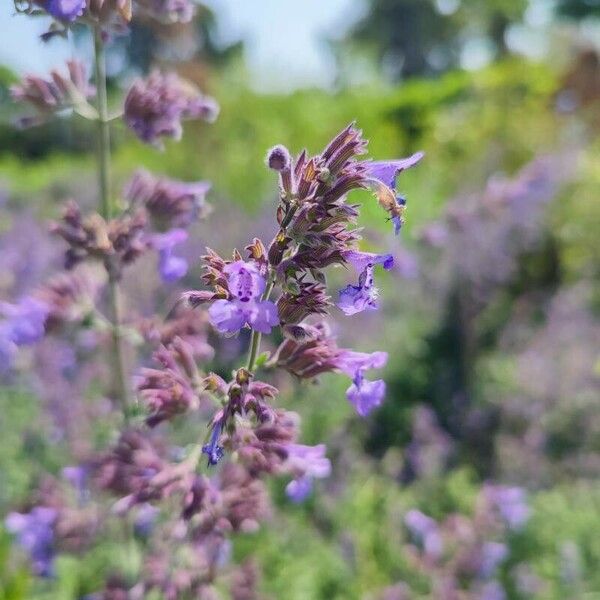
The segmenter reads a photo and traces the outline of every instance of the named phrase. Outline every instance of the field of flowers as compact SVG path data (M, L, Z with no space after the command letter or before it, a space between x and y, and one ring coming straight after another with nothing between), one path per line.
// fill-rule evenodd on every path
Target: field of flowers
M276 599L407 600L600 599L600 236L600 60L584 50L562 68L510 56L474 72L451 70L434 79L413 78L401 85L261 94L216 73L202 78L164 65L130 81L106 78L106 54L133 18L189 22L191 3L134 1L112 0L16 2L20 19L53 16L51 36L76 34L93 49L92 62L74 60L47 75L0 75L0 600Z

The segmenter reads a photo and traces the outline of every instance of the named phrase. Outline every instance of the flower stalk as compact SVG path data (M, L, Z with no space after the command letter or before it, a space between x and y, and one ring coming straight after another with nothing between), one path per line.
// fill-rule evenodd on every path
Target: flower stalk
M98 171L101 215L105 220L109 220L113 215L113 206L110 189L110 136L106 80L106 67L104 43L100 27L94 27L94 62L97 93L98 155ZM109 268L108 280L110 311L110 319L112 326L112 346L114 381L114 389L120 402L125 423L129 422L129 408L130 404L121 331L121 298L119 286L117 279Z

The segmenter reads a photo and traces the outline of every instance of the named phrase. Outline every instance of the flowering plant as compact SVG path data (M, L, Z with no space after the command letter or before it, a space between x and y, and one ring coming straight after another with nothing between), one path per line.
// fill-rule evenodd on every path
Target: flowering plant
M84 64L71 60L66 75L57 70L47 79L30 76L13 88L13 97L34 109L22 124L30 125L68 109L97 123L100 212L87 214L71 200L52 230L66 242L65 267L67 271L15 304L2 304L0 357L4 371L12 367L18 347L35 343L45 335L65 335L91 319L99 345L108 348L114 381L106 391L122 416L118 434L109 448L88 450L77 465L64 468L61 479L45 480L32 506L10 515L5 523L31 558L34 571L41 577L52 576L55 552L83 551L93 546L108 518L120 518L143 549L141 567L128 574L116 568L105 576L103 597L143 598L156 589L167 598L212 598L218 570L227 562L230 535L255 530L270 511L264 480L268 475L287 478L286 496L298 503L310 496L315 481L332 472L325 445L301 445L298 414L276 407L277 389L258 377L260 369L280 369L307 381L329 372L340 372L351 378L346 397L363 418L384 401L385 381L366 379L366 371L384 368L388 358L385 352L366 353L339 347L324 319L335 304L347 317L378 307L378 291L374 279L377 268L393 269L393 256L359 250L359 206L348 202L348 194L357 189L373 190L397 234L402 226L406 200L396 192L396 176L422 159L421 152L401 161L373 162L363 159L367 143L353 123L347 126L315 157L303 151L294 159L282 144L268 151L265 164L278 174L279 196L275 214L277 233L267 246L257 237L227 258L208 248L202 259L204 289L185 291L165 321L136 318L123 313L121 286L125 271L144 254L156 250L161 281L169 285L187 274L188 263L175 249L189 237L186 229L197 217L204 217L209 183L176 181L144 171L136 171L116 203L110 176L110 132L115 117L108 110L104 49L116 27L121 28L138 13L168 21L189 21L194 6L186 0L155 2L123 0L37 0L17 7L32 14L45 13L55 18L54 29L67 32L74 23L86 24L94 35L95 81L91 86ZM183 119L202 119L210 123L218 116L217 102L175 74L156 71L134 82L123 103L122 121L141 141L163 150L165 138L180 139ZM250 330L248 360L227 379L202 367L214 352L207 340L209 326L224 337ZM184 450L175 453L159 425L183 415L204 417L208 426ZM326 268L346 265L356 272L355 279L339 291L334 304L329 295ZM133 367L140 337L151 347L154 366ZM262 335L271 335L279 342L272 356L260 352ZM104 317L99 296L105 288L108 296L108 316ZM108 509L101 501L105 493L115 498ZM134 390L145 414L131 402Z

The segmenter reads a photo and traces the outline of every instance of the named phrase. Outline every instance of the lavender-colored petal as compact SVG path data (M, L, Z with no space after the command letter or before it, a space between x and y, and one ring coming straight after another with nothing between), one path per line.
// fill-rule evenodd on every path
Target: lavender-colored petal
M55 18L62 21L71 22L82 16L86 6L86 0L48 0L45 7L48 13Z
M246 316L243 310L239 307L237 303L229 300L216 300L210 307L208 311L211 322L216 329L223 333L233 333L238 331L246 324Z
M5 333L9 340L18 345L23 345L32 344L40 340L43 336L45 332L45 322L48 315L49 309L46 303L31 297L26 297L15 305L5 303L0 306L0 311L6 316L5 329Z
M161 278L164 282L169 283L177 281L186 275L188 268L188 263L186 259L182 257L173 256L171 250L164 250L159 252L159 270Z
M254 303L254 308L249 319L249 323L254 330L267 334L271 332L272 327L279 325L279 320L277 307L272 301L263 301Z
M312 492L313 486L313 482L312 477L304 476L289 482L285 489L287 497L294 503L301 503L307 499Z
M368 266L372 266L378 264L383 264L384 269L388 270L392 268L394 264L394 257L390 254L385 254L381 255L373 253L365 252L354 250L344 251L343 254L344 259L348 262L360 273L364 271Z
M359 415L365 417L375 408L381 404L385 395L386 386L383 380L368 381L359 376L346 392L347 398L355 407Z
M387 161L364 162L367 172L370 177L383 183L390 188L395 189L395 180L397 175L401 172L416 165L424 156L424 152L418 152L409 157L402 159Z
M229 291L239 302L248 302L254 299L258 299L264 291L266 284L264 277L259 272L257 265L253 262L237 261L225 266L224 271L228 277Z
M378 351L371 353L356 352L348 350L343 350L338 355L336 359L336 367L351 377L354 378L359 371L369 369L382 368L387 364L388 356L388 352Z
M213 426L209 443L204 445L202 448L202 453L207 455L208 459L208 466L215 466L221 459L224 455L224 450L219 444L222 426L218 423Z
M360 286L355 286L351 284L339 291L339 299L336 305L348 316L359 313L365 310L376 310L378 306L377 300L378 294L377 288L367 288Z

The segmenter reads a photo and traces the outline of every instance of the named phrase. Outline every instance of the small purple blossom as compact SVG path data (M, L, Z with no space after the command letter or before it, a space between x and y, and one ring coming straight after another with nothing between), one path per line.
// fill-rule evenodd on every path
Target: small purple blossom
M394 227L394 231L397 236L404 222L403 215L406 203L406 198L398 193L396 187L396 180L399 173L417 164L424 156L424 152L418 152L409 157L397 160L387 161L363 162L367 170L367 174L377 195L380 205L387 210Z
M208 459L208 465L211 466L217 465L218 463L224 455L223 447L219 445L222 428L222 424L218 422L213 425L210 437L209 442L202 447L202 453L207 455Z
M29 345L38 341L43 337L45 330L45 323L50 308L43 301L30 297L25 297L17 304L4 303L0 304L0 313L4 315L5 319L5 333L11 341L17 345Z
M267 300L260 300L261 295L265 289L267 283L254 262L237 261L225 266L223 270L227 278L231 299L227 300L223 299L217 300L212 304L209 310L211 321L218 331L225 333L233 333L238 331L246 325L262 333L270 333L272 327L278 325L279 321L276 304Z
M423 550L427 557L433 560L437 560L441 557L443 550L443 543L438 524L435 520L416 509L412 509L405 514L404 521L413 539Z
M374 253L364 252L356 250L349 250L342 253L344 259L354 267L358 273L363 272L367 267L382 264L385 270L390 270L394 265L394 257L390 254L384 254L380 255Z
M172 283L182 278L187 273L188 265L186 259L173 255L174 247L186 241L188 237L187 231L181 229L174 229L162 234L154 234L151 239L151 245L158 251L159 257L159 272L162 280L167 283Z
M42 3L43 8L53 17L58 20L68 22L74 22L78 17L82 16L86 7L86 0L47 0Z
M359 276L359 280L357 285L350 284L339 291L339 297L337 305L347 316L350 316L368 310L375 310L379 307L377 301L379 294L379 290L374 285L373 271L374 267L372 265L366 267Z
M326 447L323 443L315 446L310 446L298 444L288 444L286 448L288 455L285 466L293 473L295 474L295 478L286 486L286 494L290 500L296 503L302 502L309 496L312 491L312 483L314 478L325 478L329 476L331 472L331 462L325 457Z
M484 579L488 579L493 576L498 568L508 557L509 551L506 544L498 542L485 542L482 546L480 551L479 558L478 576Z
M57 513L55 509L44 507L34 507L30 513L11 512L5 519L5 525L8 531L16 536L17 542L30 557L34 572L41 577L51 577L53 572L54 546L54 533L53 526L57 517Z
M487 485L484 489L484 495L486 499L498 513L501 518L506 524L508 528L517 531L523 528L530 516L530 510L527 501L527 494L522 488L496 485Z
M73 487L77 493L78 500L81 505L88 500L90 493L89 486L90 468L85 465L77 465L75 466L67 466L62 469L62 475Z
M369 354L347 350L342 350L336 358L336 367L343 372L351 377L353 382L346 392L347 399L353 404L360 416L366 416L376 407L380 405L385 395L386 386L383 380L370 381L364 378L364 371L376 368L382 368L387 364L388 356L387 352L377 351Z
M154 70L147 79L135 81L125 99L124 114L125 122L143 142L161 146L160 137L168 137L178 140L182 137L182 120L200 118L210 123L216 119L219 109L215 100L202 94L193 84L181 79L173 73L164 74Z

